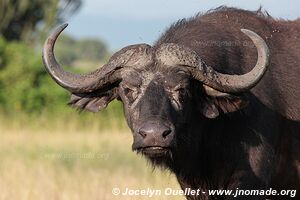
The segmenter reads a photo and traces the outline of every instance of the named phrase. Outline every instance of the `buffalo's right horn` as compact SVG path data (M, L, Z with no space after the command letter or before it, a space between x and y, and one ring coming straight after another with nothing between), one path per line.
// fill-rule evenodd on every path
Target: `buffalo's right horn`
M82 75L69 72L63 70L56 60L53 52L54 48L55 42L59 35L67 26L67 24L63 24L55 29L50 35L47 39L44 45L43 50L43 62L46 70L50 75L59 85L73 93L85 93L94 91L102 88L116 82L121 81L120 69L126 66L126 64L131 65L136 63L140 63L137 61L148 57L150 46L146 44L131 45L122 49L113 55L107 64L100 68L90 73ZM134 63L128 64L129 61Z
M237 93L244 92L250 89L256 85L260 81L264 74L267 68L269 60L269 50L267 45L263 39L253 31L242 29L241 31L249 37L257 48L258 56L257 62L254 68L249 72L245 74L239 75L235 75L225 74L218 72L212 67L207 65L196 52L189 48L179 44L171 43L162 44L156 52L156 57L158 61L165 65L170 66L176 65L188 68L191 71L192 77L205 85L204 89L214 96L221 96L228 95L225 93Z
M250 30L245 29L241 29L242 32L250 38L256 47L258 54L257 58L257 62L253 69L247 73L240 75L232 75L220 73L216 71L211 67L207 65L203 62L198 67L202 70L193 70L195 78L202 82L206 85L218 91L225 92L234 93L243 92L248 90L254 87L261 79L265 73L266 70L269 63L269 49L267 45L263 39L259 35L254 32Z

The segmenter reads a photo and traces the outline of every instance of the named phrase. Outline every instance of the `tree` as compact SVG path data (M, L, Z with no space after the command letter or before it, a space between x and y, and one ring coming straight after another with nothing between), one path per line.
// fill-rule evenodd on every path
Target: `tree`
M49 27L61 22L76 12L80 7L82 3L81 0L0 0L0 33L7 41L16 40L31 41L39 36L49 29Z

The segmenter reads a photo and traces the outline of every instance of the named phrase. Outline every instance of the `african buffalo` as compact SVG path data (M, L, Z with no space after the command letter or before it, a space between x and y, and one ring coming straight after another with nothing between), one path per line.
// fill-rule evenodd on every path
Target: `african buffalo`
M232 8L223 7L200 14L188 19L183 19L172 25L158 40L153 46L142 44L128 46L115 53L104 66L88 74L80 75L64 71L55 59L53 51L55 41L66 25L59 26L48 38L43 49L43 60L46 70L58 84L72 93L69 105L97 113L115 99L122 101L127 122L132 131L134 139L132 149L143 155L155 165L168 169L175 174L182 188L201 189L201 195L186 195L186 199L249 199L253 200L266 199L265 195L241 196L225 195L221 196L209 195L208 191L212 189L254 189L258 190L277 189L300 190L300 46L300 20L291 21L277 20L260 10L254 12ZM273 199L287 199L291 196L276 195L267 197ZM294 199L300 199L299 193Z

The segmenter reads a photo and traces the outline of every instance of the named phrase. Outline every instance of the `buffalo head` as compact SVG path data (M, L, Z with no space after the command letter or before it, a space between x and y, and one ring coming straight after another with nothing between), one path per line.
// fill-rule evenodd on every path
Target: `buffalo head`
M242 107L243 103L235 98L235 94L247 91L256 85L262 77L268 64L268 47L261 37L249 30L244 29L240 30L254 42L258 52L258 58L256 66L248 73L241 75L231 75L219 73L205 63L196 52L184 46L172 43L167 43L154 47L144 44L128 46L115 53L104 66L90 73L82 75L67 72L57 63L53 51L55 42L58 36L67 25L61 25L48 37L43 49L43 60L46 70L58 84L72 93L70 104L74 106L94 112L98 111L107 106L110 101L117 99L122 101L127 122L132 131L134 139L133 146L134 150L142 153L152 159L171 158L178 141L178 135L189 130L189 122L193 120L194 112L199 112L205 118L215 118L221 113L233 112ZM226 98L227 102L215 103L208 99Z

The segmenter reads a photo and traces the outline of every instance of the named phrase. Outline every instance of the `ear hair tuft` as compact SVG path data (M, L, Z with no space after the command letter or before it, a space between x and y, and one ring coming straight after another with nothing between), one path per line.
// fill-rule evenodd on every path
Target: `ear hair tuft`
M113 89L103 93L95 92L87 94L71 94L71 97L69 102L68 105L78 108L80 110L86 110L92 112L98 112L107 107L107 106L111 101L117 97L117 93L115 89Z

